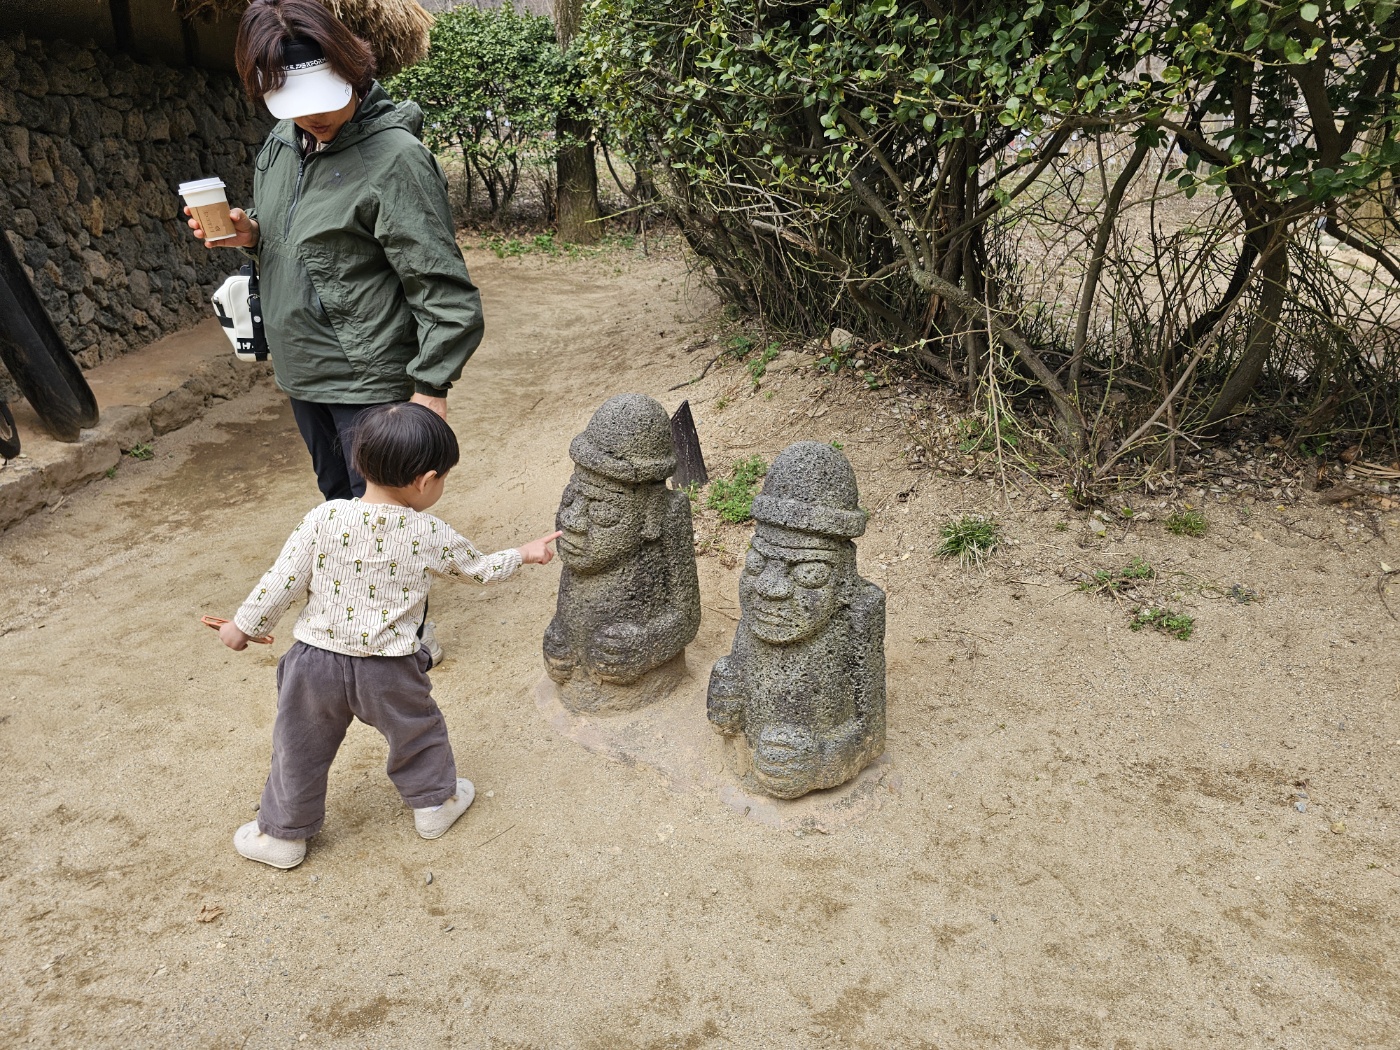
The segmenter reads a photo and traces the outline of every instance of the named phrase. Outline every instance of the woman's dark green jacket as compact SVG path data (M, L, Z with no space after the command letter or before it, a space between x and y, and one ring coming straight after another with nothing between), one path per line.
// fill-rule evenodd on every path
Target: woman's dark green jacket
M377 82L335 140L322 150L302 156L291 120L275 125L256 161L253 214L259 224L258 259L265 328L278 386L293 398L321 403L362 404L406 400L415 392L443 397L483 338L480 294L471 282L455 238L445 176L434 155L419 141L423 115L414 102L393 103Z

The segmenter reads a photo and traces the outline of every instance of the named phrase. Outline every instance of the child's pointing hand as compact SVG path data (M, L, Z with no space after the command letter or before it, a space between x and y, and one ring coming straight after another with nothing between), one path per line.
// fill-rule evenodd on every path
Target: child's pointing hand
M563 534L559 530L523 545L519 549L523 564L547 564L555 557L555 551L549 548L549 544Z

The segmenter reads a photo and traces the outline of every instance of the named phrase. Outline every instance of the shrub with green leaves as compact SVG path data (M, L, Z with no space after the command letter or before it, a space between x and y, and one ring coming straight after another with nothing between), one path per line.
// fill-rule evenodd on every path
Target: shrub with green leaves
M751 519L752 504L761 480L767 472L767 466L761 457L756 456L736 462L729 479L715 479L710 482L707 498L707 506L717 511L723 520L732 524L740 524Z
M508 0L498 9L459 8L436 15L431 31L429 52L425 59L384 83L391 96L415 100L424 112L423 141L436 152L461 155L470 199L472 181L479 180L485 189L493 212L507 207L517 190L523 170L547 169L555 160L554 132L558 110L565 101L569 69L557 46L551 19L516 10Z
M658 173L690 245L713 267L718 289L731 303L777 327L819 337L836 325L859 332L930 376L972 391L986 378L1047 400L1062 443L1082 457L1125 418L1142 421L1157 407L1191 426L1217 423L1267 384L1300 416L1340 383L1355 419L1400 419L1395 349L1382 324L1337 316L1351 290L1327 277L1310 238L1319 224L1400 281L1393 182L1400 167L1400 5L1390 0L1096 0L1059 4L972 0L845 0L798 4L780 0L590 0L578 47L613 128L659 155ZM1105 373L1132 379L1135 401L1118 413L1096 410ZM1148 427L1094 468L1098 478L1130 453L1175 439ZM1160 202L1169 194L1215 200L1190 222Z

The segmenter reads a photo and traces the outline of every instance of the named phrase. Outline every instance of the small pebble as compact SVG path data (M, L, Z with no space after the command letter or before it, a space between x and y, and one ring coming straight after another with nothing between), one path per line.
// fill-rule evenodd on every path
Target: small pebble
M1299 801L1294 804L1294 808L1300 813L1305 813L1306 811L1307 805L1305 801Z
M431 885L433 882L433 875L431 871L426 873L425 880L425 885Z
M1331 826L1332 833L1337 834L1342 834L1346 831L1346 826L1344 822L1339 821L1333 823Z
M494 798L494 790L488 790L485 794L485 798Z

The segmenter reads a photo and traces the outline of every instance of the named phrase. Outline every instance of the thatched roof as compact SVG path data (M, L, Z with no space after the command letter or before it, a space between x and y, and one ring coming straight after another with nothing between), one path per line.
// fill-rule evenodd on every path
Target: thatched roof
M388 76L422 59L427 54L432 16L413 0L318 0L372 47L375 53L380 76ZM174 9L186 18L201 14L240 17L248 5L248 0L174 0Z
M433 14L468 6L485 9L500 8L505 0L418 0L427 11ZM526 11L532 14L553 17L554 9L554 0L513 0L513 5L517 12Z

